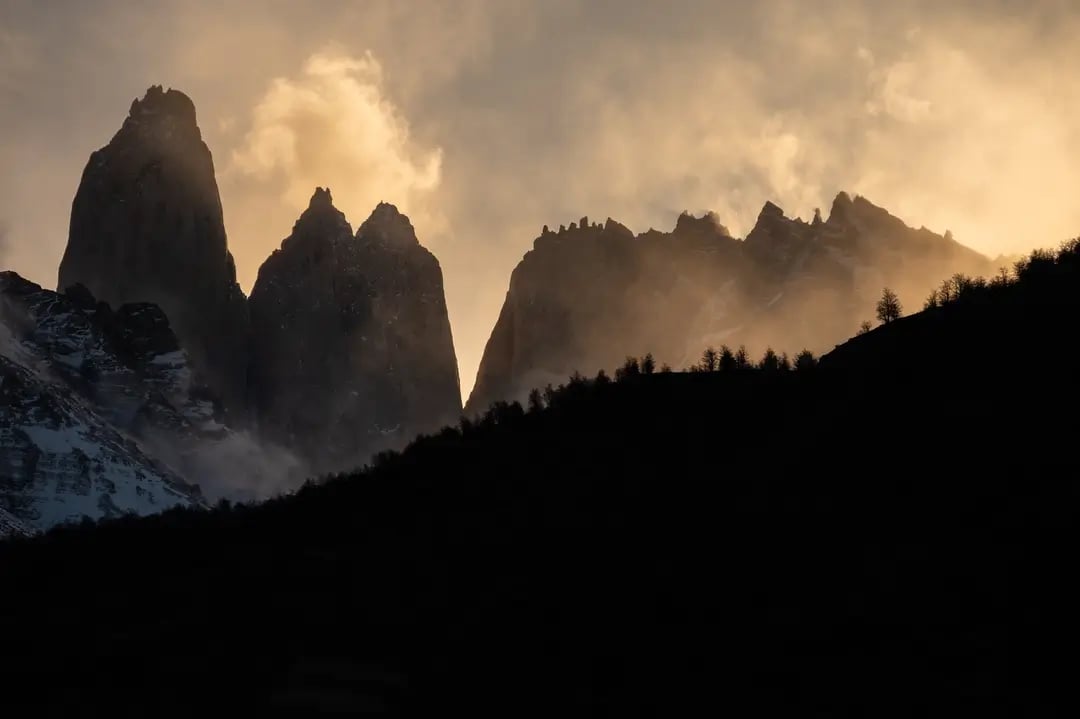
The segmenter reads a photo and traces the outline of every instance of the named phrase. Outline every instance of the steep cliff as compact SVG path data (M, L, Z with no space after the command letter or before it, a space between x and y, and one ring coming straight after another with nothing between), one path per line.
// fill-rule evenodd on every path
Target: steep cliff
M250 300L253 334L253 391L261 435L295 449L318 473L349 469L381 449L399 446L416 434L456 420L461 408L459 382L439 264L435 257L419 244L410 222L391 205L382 202L354 235L344 215L333 206L329 189L317 188L307 209L300 215L291 234L261 267Z
M124 124L108 144L91 155L73 202L68 243L59 270L58 288L62 290L80 283L97 298L113 306L134 302L154 302L166 312L198 375L210 386L232 416L242 418L246 403L249 326L245 298L237 283L234 263L228 248L211 153L201 137L192 100L179 91L152 86L141 100L134 100Z
M907 304L917 305L934 285L954 273L989 274L995 269L990 260L950 239L921 228L916 231L864 198L838 194L827 221L818 216L811 222L788 218L780 207L767 202L745 240L734 239L713 214L698 219L684 213L670 233L651 230L637 236L611 219L602 227L583 219L555 233L545 228L513 273L504 305L485 350L466 412L479 412L498 399L522 399L531 388L564 381L575 370L588 374L620 364L627 355L653 352L659 361L683 368L694 361L706 345L745 345L756 354L769 347L794 353L806 348L821 352L854 333L861 321L873 317L873 303L884 285L892 286Z

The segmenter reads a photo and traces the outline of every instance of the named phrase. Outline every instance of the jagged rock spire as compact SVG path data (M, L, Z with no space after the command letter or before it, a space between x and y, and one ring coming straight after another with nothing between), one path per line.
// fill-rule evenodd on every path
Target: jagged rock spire
M161 85L152 85L146 92L142 99L134 99L130 107L128 121L135 123L140 123L149 119L167 117L196 127L196 111L194 103L187 95L180 91L170 88L164 91Z
M261 267L250 300L254 345L253 390L260 429L266 437L292 448L318 472L342 471L358 466L376 451L399 446L416 434L456 420L461 408L457 370L439 265L434 256L419 244L410 221L391 204L381 202L353 236L344 215L333 206L329 189L318 188L290 235Z
M316 210L322 208L326 208L333 207L333 202L330 188L316 187L314 192L309 202L308 210Z
M418 246L419 242L416 236L415 231L408 217L398 211L395 205L385 202L380 202L365 221L359 227L357 233L357 239L377 242L387 246L404 247Z
M196 371L235 417L243 417L246 403L247 342L249 330L246 301L236 281L235 265L227 246L222 209L210 151L201 138L192 100L181 92L156 85L132 103L127 119L108 144L91 155L73 201L68 242L58 273L59 290L81 283L96 297L114 306L132 302L152 302L164 308Z

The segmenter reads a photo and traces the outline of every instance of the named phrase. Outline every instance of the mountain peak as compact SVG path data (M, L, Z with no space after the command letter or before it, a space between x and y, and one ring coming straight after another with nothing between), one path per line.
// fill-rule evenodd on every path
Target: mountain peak
M235 263L228 249L221 202L211 152L200 136L194 102L182 92L155 84L131 104L129 115L107 144L90 155L71 206L68 240L59 269L57 287L63 290L79 282L97 299L113 307L136 302L155 302L166 312L200 382L205 382L235 418L245 411L247 302L236 280Z
M409 246L419 244L415 231L408 217L400 212L395 205L385 202L380 202L365 221L359 227L356 235L357 239L365 239L379 242L386 245Z
M626 226L608 216L603 226L603 231L607 234L621 236L628 238L632 238L634 236L632 231Z
M352 230L344 214L334 206L330 188L316 187L307 207L295 222L292 234L282 242L282 249L298 238L313 238L318 241L334 241L346 237L351 237Z
M772 217L779 217L781 218L785 216L784 210L771 201L767 200L759 214L758 221L760 222L763 218Z
M718 214L712 211L708 211L699 218L687 211L683 211L678 217L675 228L675 233L686 232L704 232L712 234L718 234L725 237L731 237L730 231L720 222Z
M310 199L309 203L308 210L314 210L333 207L333 202L330 188L316 187L314 193Z
M848 214L854 204L852 198L847 192L841 191L835 197L830 211L829 220L833 221L845 218Z
M139 123L145 120L163 116L182 121L193 126L196 125L196 112L194 103L187 95L180 91L171 88L164 90L161 85L152 85L146 92L141 100L137 98L132 102L129 113L129 120Z

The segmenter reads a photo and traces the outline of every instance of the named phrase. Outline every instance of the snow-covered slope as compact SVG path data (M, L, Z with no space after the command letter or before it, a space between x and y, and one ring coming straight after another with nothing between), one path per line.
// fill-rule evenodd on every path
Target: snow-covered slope
M118 511L151 512L180 503L197 504L222 497L239 500L262 498L297 487L307 475L306 468L292 453L224 424L221 408L198 381L162 309L151 303L133 303L111 309L78 284L62 293L46 290L12 272L0 272L0 355L5 361L6 388L0 411L0 506L34 528L45 528L81 512L93 518L110 516ZM94 456L102 458L97 489L89 489L95 464L79 482L71 479L76 466ZM96 494L93 502L82 498L72 510L71 487ZM31 400L39 395L50 409L45 419ZM55 493L56 511L47 508L49 493ZM59 473L64 481L50 480Z
M86 516L96 519L130 512L144 514L179 505L197 505L203 502L199 488L183 480L184 460L202 439L227 433L213 418L213 406L193 391L188 364L164 315L154 304L126 305L113 311L79 288L61 296L9 272L0 273L0 507L31 529L41 530Z
M5 357L0 357L0 506L31 529L43 530L66 521L77 521L85 516L96 519L116 516L128 512L147 514L179 505L190 506L202 502L197 489L183 482L174 472L146 455L133 439L114 429L107 420L59 383L54 383Z
M4 509L0 509L0 539L25 536L29 536L33 532L25 524Z

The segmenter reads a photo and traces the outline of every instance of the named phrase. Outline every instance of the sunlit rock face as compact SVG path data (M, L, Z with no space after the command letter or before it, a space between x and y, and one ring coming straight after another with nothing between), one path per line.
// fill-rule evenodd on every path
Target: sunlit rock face
M381 202L354 235L343 213L334 207L329 189L318 188L290 234L261 267L250 300L253 329L253 391L261 435L295 449L317 472L336 472L358 465L379 450L400 446L415 435L457 420L461 410L459 382L439 263L434 256L419 244L410 221L392 205Z
M584 219L554 233L546 227L514 271L501 313L487 344L466 413L481 412L495 400L523 399L531 388L560 383L575 371L590 375L620 365L626 356L652 352L659 362L681 368L695 362L706 345L746 345L755 355L770 347L793 354L805 348L821 353L855 333L861 321L873 318L875 300L885 285L891 286L911 309L917 309L930 289L955 272L984 275L995 271L990 260L950 239L921 228L916 230L863 198L839 194L827 220L791 219L774 203L766 203L746 240L734 239L713 214L698 218L683 213L670 233L651 230L637 236L612 219L601 226Z
M246 412L249 327L246 300L236 281L235 264L227 248L222 211L211 154L201 137L192 100L179 91L153 86L142 99L133 101L128 117L108 145L91 154L72 205L69 239L59 270L59 290L81 283L98 299L114 306L134 302L151 302L164 309L195 369L235 421L241 419Z

